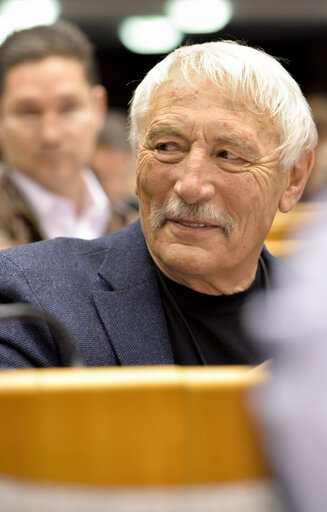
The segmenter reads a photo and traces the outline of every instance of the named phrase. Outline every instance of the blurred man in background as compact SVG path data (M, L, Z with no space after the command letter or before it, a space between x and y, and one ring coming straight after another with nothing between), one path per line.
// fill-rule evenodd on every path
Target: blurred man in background
M138 205L135 193L135 179L134 164L130 145L128 141L127 122L127 117L121 110L115 109L110 109L107 114L103 127L98 136L95 149L91 163L91 167L115 208L118 211L129 220L137 217Z
M49 26L41 26L16 32L7 38L0 48L0 138L3 163L0 175L0 248L61 236L92 238L114 231L125 224L125 218L115 211L95 176L87 167L93 152L97 135L103 123L106 107L106 92L99 83L92 44L78 28L66 22L61 21Z
M315 161L313 169L303 193L302 199L308 201L326 201L327 171L327 94L310 94L307 99L313 115L317 128L319 138L315 153Z

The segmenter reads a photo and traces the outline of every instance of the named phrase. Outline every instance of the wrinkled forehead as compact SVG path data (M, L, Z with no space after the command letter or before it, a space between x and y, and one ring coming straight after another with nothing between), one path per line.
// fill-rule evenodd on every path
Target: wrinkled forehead
M271 117L268 108L259 107L254 98L246 88L237 87L233 84L227 78L223 83L214 77L208 77L199 71L191 70L185 75L180 68L175 66L169 72L167 79L162 83L154 87L148 103L148 111L154 108L157 104L159 99L166 97L172 104L180 100L205 98L206 93L212 100L215 96L220 103L223 98L227 107L227 104L231 110L244 112L248 111L259 116L265 115L266 119Z
M273 129L273 123L268 112L258 108L253 99L241 91L232 92L226 85L215 83L207 77L194 72L185 77L180 70L174 70L163 83L154 88L148 104L147 114L144 119L145 125L152 118L164 110L173 109L179 105L188 106L189 110L194 110L194 116L198 115L200 109L208 110L208 104L213 112L215 107L229 111L234 114L238 114L242 116L246 115L253 120L257 120L261 124L270 125Z
M222 87L218 86L207 78L195 75L191 82L180 73L176 73L156 89L152 95L140 134L140 141L149 136L150 130L156 130L163 124L173 130L186 130L192 128L195 132L203 130L207 137L212 133L228 136L238 133L238 137L254 138L260 148L268 140L276 149L280 144L280 138L277 130L269 115L260 113L253 103L245 103L241 95L233 97Z

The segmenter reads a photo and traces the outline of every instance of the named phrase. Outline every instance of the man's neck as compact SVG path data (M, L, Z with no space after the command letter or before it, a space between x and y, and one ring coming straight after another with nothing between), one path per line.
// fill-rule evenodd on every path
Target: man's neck
M171 272L160 263L162 262L155 261L160 270L170 279L182 285L204 294L211 295L230 295L244 291L250 287L255 278L258 262L254 265L246 272L238 273L234 268L231 272L226 271L219 275L212 276L208 275L203 276L199 275L190 275L185 272L181 273Z
M77 217L83 211L83 204L85 184L83 179L83 175L82 171L67 179L63 180L62 178L52 181L46 180L43 182L36 181L30 176L17 169L12 169L8 168L11 175L16 174L20 175L21 177L19 181L26 180L30 180L40 187L49 192L66 199L70 202Z
M83 203L84 193L83 193L85 186L81 175L79 175L78 179L73 182L67 183L65 187L61 185L58 187L54 186L51 190L54 193L63 197L70 201L74 209L76 216L80 215L83 209Z

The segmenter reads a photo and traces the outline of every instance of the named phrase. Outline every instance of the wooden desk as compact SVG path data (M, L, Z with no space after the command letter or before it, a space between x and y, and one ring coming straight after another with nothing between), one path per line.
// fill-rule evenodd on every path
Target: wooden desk
M261 373L251 372L249 367L178 368L173 367L60 369L42 370L13 370L0 372L0 474L46 482L129 485L184 484L239 481L267 477L268 469L258 441L258 437L245 405L245 393L264 377Z

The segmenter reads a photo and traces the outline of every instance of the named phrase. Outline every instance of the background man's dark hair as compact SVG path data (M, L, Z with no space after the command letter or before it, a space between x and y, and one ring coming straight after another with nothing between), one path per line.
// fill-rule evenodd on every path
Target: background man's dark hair
M10 69L19 64L29 61L36 61L53 56L58 56L76 59L80 63L84 70L87 79L91 85L97 84L99 80L98 72L94 56L94 47L87 37L77 26L62 20L47 26L42 25L27 29L15 32L8 37L0 47L0 96L3 92L6 75Z

